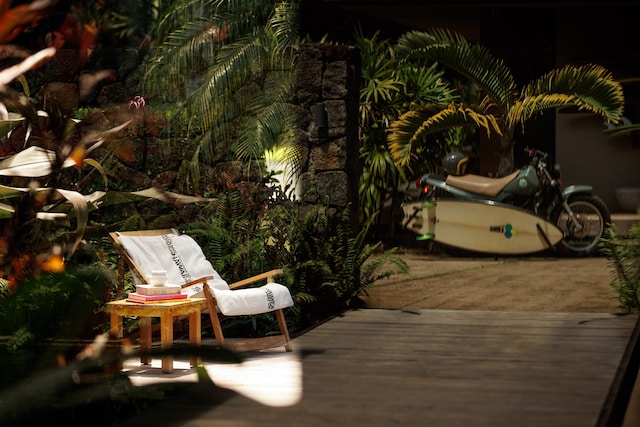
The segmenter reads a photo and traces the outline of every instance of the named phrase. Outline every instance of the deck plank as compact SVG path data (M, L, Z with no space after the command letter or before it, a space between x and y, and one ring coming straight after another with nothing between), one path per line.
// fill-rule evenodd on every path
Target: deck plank
M196 385L181 399L176 399L161 408L134 418L129 425L159 427L188 419L195 425L246 426L418 426L511 427L515 426L580 427L610 425L611 395L619 392L621 373L629 362L627 357L639 316L601 313L557 313L437 310L394 310L366 309L349 311L294 339L294 348L302 356L303 378L303 398L297 405L286 407L267 407L243 396L207 389L204 384Z

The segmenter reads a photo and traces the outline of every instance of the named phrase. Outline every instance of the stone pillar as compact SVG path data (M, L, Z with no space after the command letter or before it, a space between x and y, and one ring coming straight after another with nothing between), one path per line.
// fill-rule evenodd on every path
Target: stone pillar
M357 219L359 170L358 107L359 99L360 55L356 47L319 44L303 44L298 47L297 101L304 119L300 121L307 128L302 130L308 141L307 148L302 164L298 186L298 192L305 201L312 204L322 202L327 196L332 207L343 207L351 203L353 213Z

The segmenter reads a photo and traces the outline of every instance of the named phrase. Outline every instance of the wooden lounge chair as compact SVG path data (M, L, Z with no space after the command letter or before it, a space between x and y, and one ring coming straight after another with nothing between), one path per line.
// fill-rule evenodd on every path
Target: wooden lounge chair
M275 269L229 285L223 280L205 257L199 245L190 236L182 235L171 229L160 229L110 233L111 238L120 255L118 266L118 298L124 298L124 276L127 267L131 272L137 283L149 283L151 271L161 269L167 271L170 284L181 285L182 292L194 297L206 297L208 311L217 344L239 352L252 351L284 346L287 352L293 350L285 319L283 309L294 305L289 290L284 286L274 282L274 277L283 271ZM243 315L255 315L274 311L281 331L278 335L234 340L225 340L221 324L224 318ZM268 284L257 287L247 287L253 284L264 281Z

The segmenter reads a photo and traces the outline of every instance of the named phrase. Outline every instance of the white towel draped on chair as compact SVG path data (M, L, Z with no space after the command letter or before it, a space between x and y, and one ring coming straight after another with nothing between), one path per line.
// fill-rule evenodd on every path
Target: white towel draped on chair
M259 314L293 306L294 304L288 288L280 284L272 283L256 288L231 290L225 280L221 278L212 265L206 258L200 247L194 239L187 235L168 234L160 236L119 236L119 242L129 255L144 273L145 277L150 277L153 270L167 270L168 283L181 285L203 277L213 277L206 282L213 292L221 313L228 316ZM189 289L183 289L183 293L188 293L190 297L202 297L202 293L193 287Z
M269 283L261 287L232 290L228 290L212 289L220 310L224 315L231 316L256 314L274 310L293 306L294 304L289 291L285 286L275 283ZM261 309L256 311L259 306Z

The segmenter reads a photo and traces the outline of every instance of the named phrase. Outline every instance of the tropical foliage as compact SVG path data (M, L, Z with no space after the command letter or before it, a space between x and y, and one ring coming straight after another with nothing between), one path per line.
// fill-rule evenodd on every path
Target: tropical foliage
M388 197L394 200L398 197L397 191L399 184L413 178L407 174L414 170L423 171L430 168L429 162L441 158L450 142L445 134L430 146L420 147L420 155L416 155L411 163L401 166L394 162L387 144L387 134L391 125L395 121L414 104L444 104L452 102L457 97L443 77L443 73L436 68L436 64L426 67L399 60L390 41L381 39L377 32L371 37L365 37L359 30L355 34L355 45L359 48L361 56L361 82L359 112L360 159L362 170L359 186L360 215L364 222L381 210Z
M0 44L10 43L12 41L24 31L34 25L37 21L47 17L51 14L56 1L52 0L34 1L31 4L22 2L17 5L12 5L13 0L0 0Z
M602 240L601 246L610 263L614 278L611 284L614 290L617 292L620 305L630 312L635 313L640 313L640 224L633 224L630 229L628 235L620 235L616 232L615 227L609 227L606 232L606 238Z
M145 79L145 94L173 100L184 106L183 114L175 114L174 119L185 122L181 128L188 131L190 148L189 167L193 181L197 182L200 171L199 162L212 164L220 160L238 159L253 167L262 167L250 161L263 159L265 150L291 143L289 131L293 126L289 102L292 95L295 57L292 47L297 40L297 19L298 3L294 1L252 0L231 1L227 0L190 0L185 2L177 2L168 8L161 18L155 38L157 46L149 64ZM286 151L294 164L298 155L297 149ZM183 144L185 135L180 135L180 140Z
M267 180L261 181L245 181L226 172L220 172L220 187L215 190L218 195L216 202L203 210L200 220L186 224L183 230L198 240L208 259L212 260L215 269L229 282L234 282L291 262L287 239L288 231L295 225L294 210L294 202L289 199L280 188Z
M373 244L367 243L368 233L374 218L370 218L356 233L352 228L350 206L339 212L330 212L327 207L317 206L305 215L292 240L293 263L289 265L292 280L290 284L299 296L296 309L299 314L301 326L311 326L347 309L360 307L361 303L360 297L376 281L397 274L408 273L409 267L396 253L397 248L381 251L381 242Z
M14 351L25 346L31 347L51 338L68 339L92 339L103 332L103 325L101 311L114 278L114 272L98 261L91 265L81 265L75 264L67 267L64 272L45 272L37 276L31 276L25 280L17 291L0 298L0 336L4 337L3 346Z
M131 415L150 402L165 399L164 389L133 388L117 367L123 356L107 346L107 334L97 333L104 325L104 302L111 298L112 266L101 251L89 254L87 227L93 226L94 235L111 227L140 226L134 217L117 224L91 223L88 215L119 203L151 198L172 202L204 201L154 189L125 193L110 191L108 163L115 157L127 161L140 155L131 142L157 136L144 130L145 102L139 97L112 114L87 108L67 116L53 103L38 105L31 97L24 75L55 55L53 47L0 74L0 129L3 140L0 168L0 225L4 228L0 240L0 336L0 363L13 374L3 378L3 403L0 407L0 423L9 425L64 421L106 423ZM221 1L178 1L160 20L157 54L149 65L147 99L158 88L158 96L186 109L173 108L174 136L178 142L194 141L187 151L193 164L237 157L253 167L267 148L288 143L291 113L288 103L291 95L294 52L295 2ZM204 243L222 274L231 281L277 265L286 268L282 280L291 288L298 305L292 313L294 331L323 320L341 310L358 305L358 295L377 279L408 270L406 265L390 251L365 243L369 222L355 235L350 212L321 206L315 210L284 197L284 191L267 186L261 170L255 169L251 181L219 175L220 188L207 188L219 196L218 201L199 206L200 221L182 226ZM119 17L115 8L90 22L119 30L113 38L133 40L144 34L144 26L125 28L120 24L133 21L133 15ZM50 339L87 337L97 334L88 347L51 347ZM200 353L213 359L238 361L229 354L216 354L203 348ZM148 1L150 17L163 2ZM74 11L89 17L95 9ZM98 8L103 2L82 2ZM31 6L50 4L44 0Z
M42 271L63 271L65 258L74 253L83 237L88 220L89 211L106 192L106 175L99 162L87 156L101 146L109 146L129 123L102 123L84 126L81 121L62 116L55 106L49 111L38 109L25 94L17 92L7 85L11 82L55 55L55 49L49 48L32 55L17 65L0 71L0 111L1 127L6 140L5 147L20 146L20 151L0 161L0 176L3 180L0 186L0 215L2 230L0 261L0 277L7 280L12 290L23 280ZM98 191L91 194L84 194L79 191L91 180L93 171L98 171Z
M125 194L108 192L107 174L101 165L110 156L132 156L133 147L124 131L131 121L112 122L107 117L128 118L127 114L104 114L100 111L86 111L82 120L66 116L51 102L41 109L30 96L25 74L33 71L55 55L55 48L48 48L0 72L0 123L3 157L0 161L0 329L0 363L3 373L0 383L3 393L0 409L0 424L5 425L27 425L58 422L74 425L84 424L107 425L137 413L140 409L167 397L162 388L135 388L119 370L124 355L118 349L110 348L105 330L104 303L112 298L111 292L115 279L113 269L100 251L85 241L89 217L93 210L125 201L157 199L167 201L203 200L150 189ZM204 349L201 356L219 360L238 361L237 357L225 351ZM20 92L11 84L18 80L24 90ZM99 161L89 156L100 153Z
M429 138L438 133L455 127L468 126L479 127L491 135L500 135L500 163L495 175L502 176L513 170L515 137L516 129L530 119L546 111L562 107L573 107L601 115L605 122L618 123L622 114L624 98L621 86L607 69L595 64L578 66L568 65L551 71L518 89L512 72L502 60L494 57L485 46L469 42L461 35L445 29L435 29L428 31L411 31L400 37L395 50L402 61L423 61L427 66L435 62L459 75L478 87L482 96L479 103L470 105L459 103L421 105L404 114L392 124L389 145L393 159L401 165L408 165L417 154L419 148L429 144Z
M228 186L211 213L207 213L203 221L186 224L184 231L196 239L221 275L231 281L238 280L266 271L276 266L282 267L285 273L277 279L289 287L296 304L288 313L292 332L306 328L348 308L356 307L360 304L359 296L378 279L408 272L407 264L395 254L396 249L381 251L380 245L366 242L373 217L357 232L353 231L351 208L337 210L326 205L311 207L289 199L281 188L269 186L262 183L234 182L229 178ZM254 320L240 319L225 325L228 331L242 327L250 329L260 327ZM273 320L267 328L277 330L277 323Z

